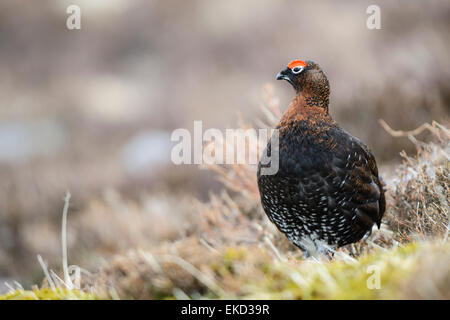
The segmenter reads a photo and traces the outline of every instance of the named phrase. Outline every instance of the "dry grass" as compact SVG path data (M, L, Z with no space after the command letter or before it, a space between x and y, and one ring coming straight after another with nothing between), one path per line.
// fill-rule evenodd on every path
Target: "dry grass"
M132 251L126 255L118 256L103 267L91 285L100 298L143 299L197 299L201 298L254 299L384 299L415 298L450 299L450 268L448 263L450 258L450 244L432 243L409 244L388 250L377 249L352 261L337 258L333 261L323 260L318 261L297 259L293 257L281 260L265 247L257 245L241 245L213 248L207 248L197 239L187 239L162 247L152 252ZM375 290L367 285L371 275L370 268L377 268L380 272L380 288Z
M417 140L414 135L419 134L421 130L405 133L411 140L417 148L417 157L411 157L402 151L403 163L397 169L396 175L389 183L391 197L386 216L385 221L395 233L395 238L402 243L420 239L422 240L440 238L447 240L450 225L449 220L450 170L450 132L444 127L435 122L431 125L427 124L421 127L430 131L434 134L436 142L425 143Z

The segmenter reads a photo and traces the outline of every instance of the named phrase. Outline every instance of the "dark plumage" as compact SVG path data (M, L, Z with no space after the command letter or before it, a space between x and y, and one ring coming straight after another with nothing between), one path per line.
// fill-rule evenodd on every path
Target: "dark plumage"
M313 250L322 248L321 243L333 246L341 246L355 242L371 231L375 223L379 228L385 208L385 198L383 188L374 157L366 145L339 127L328 113L329 95L329 82L317 63L297 60L290 63L288 67L278 74L277 79L284 79L291 83L297 93L277 126L279 137L279 171L273 175L261 175L261 162L258 168L258 185L264 210L270 219L289 240L309 254ZM268 143L267 150L269 155L272 151Z

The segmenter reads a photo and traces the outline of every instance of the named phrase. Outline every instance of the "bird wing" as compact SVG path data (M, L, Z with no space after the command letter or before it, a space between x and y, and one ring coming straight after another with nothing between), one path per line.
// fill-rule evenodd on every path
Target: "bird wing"
M333 167L339 168L338 171L342 170L340 177L341 179L338 188L339 192L346 196L341 198L343 208L352 208L353 218L353 224L355 225L371 227L375 222L379 228L385 209L385 199L383 187L378 175L378 170L374 156L367 147L361 141L349 135L350 138L344 146L336 154L333 161Z

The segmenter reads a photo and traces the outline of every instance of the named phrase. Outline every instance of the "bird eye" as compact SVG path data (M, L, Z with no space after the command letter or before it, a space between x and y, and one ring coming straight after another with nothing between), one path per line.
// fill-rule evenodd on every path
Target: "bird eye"
M297 66L293 68L292 71L294 74L299 74L303 69L303 67Z

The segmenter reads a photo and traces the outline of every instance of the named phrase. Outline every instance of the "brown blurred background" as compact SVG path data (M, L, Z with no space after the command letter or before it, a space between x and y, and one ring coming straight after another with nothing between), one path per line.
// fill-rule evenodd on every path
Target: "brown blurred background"
M134 247L145 247L179 235L190 215L195 215L190 195L204 200L211 190L219 190L220 186L211 174L194 166L175 166L170 163L170 133L177 127L193 128L193 120L202 120L204 128L237 128L238 112L249 122L260 115L262 84L272 83L283 107L288 104L293 93L288 84L275 81L275 74L292 59L310 59L319 63L328 75L332 87L331 113L343 127L366 142L373 150L381 167L387 171L398 160L400 150L415 151L407 138L394 139L379 126L378 119L383 117L393 128L408 130L432 120L448 123L450 101L450 1L314 1L281 0L214 1L58 0L34 2L19 0L3 0L0 4L0 290L4 281L18 280L25 285L42 280L42 272L35 256L40 253L57 270L60 259L60 225L64 194L68 190L73 194L69 216L69 262L88 268L95 265L102 257ZM67 30L66 25L66 7L74 3L81 7L81 30ZM382 30L368 30L366 9L372 3L381 7Z

